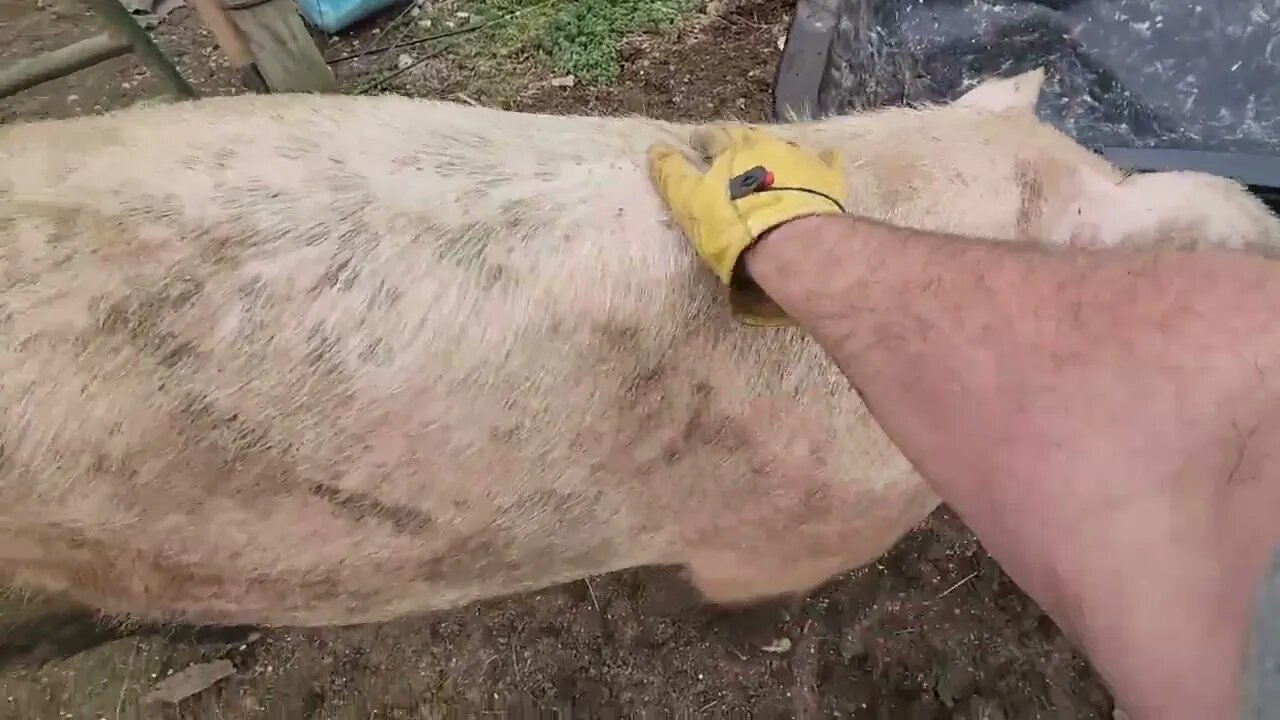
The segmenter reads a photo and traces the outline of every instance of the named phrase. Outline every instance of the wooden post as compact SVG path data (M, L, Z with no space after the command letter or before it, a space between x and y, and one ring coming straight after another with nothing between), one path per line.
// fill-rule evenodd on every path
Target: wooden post
M33 58L16 61L0 70L0 97L5 97L50 80L64 76L130 52L130 44L113 33L105 32L58 49L47 52Z
M242 84L255 92L265 92L269 90L255 64L251 50L244 35L234 23L220 0L192 0L204 24L213 35L220 49L227 57L240 76Z
M221 0L231 20L245 38L257 69L272 92L332 92L337 90L336 82L297 10L295 0Z
M231 20L220 0L193 0L205 26L210 30L222 51L236 68L242 68L253 63L253 58L246 40Z
M148 34L134 19L118 0L89 0L96 14L100 18L127 40L133 51L152 73L169 84L174 93L180 97L189 98L197 97L195 91L178 72L176 68L153 42Z

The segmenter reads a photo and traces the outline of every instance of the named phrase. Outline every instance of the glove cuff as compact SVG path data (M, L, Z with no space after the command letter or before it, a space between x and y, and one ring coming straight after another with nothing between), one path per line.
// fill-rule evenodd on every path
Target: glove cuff
M773 327L795 325L786 314L751 277L743 261L746 253L766 234L780 226L798 219L820 215L843 214L843 209L816 195L811 202L789 203L780 211L774 208L762 209L745 220L752 240L740 250L728 272L729 300L735 318L743 324L758 327Z
M787 203L779 203L757 208L746 214L743 218L752 239L752 245L765 234L783 224L805 217L844 214L844 210L832 200L816 194L795 194L800 197L789 197Z

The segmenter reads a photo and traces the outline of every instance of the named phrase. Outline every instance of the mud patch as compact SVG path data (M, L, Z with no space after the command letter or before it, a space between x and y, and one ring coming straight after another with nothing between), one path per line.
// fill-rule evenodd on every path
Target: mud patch
M1027 239L1038 235L1044 211L1045 195L1044 180L1033 162L1020 159L1015 166L1015 184L1019 189L1020 199L1016 222L1016 228L1020 239Z
M430 516L408 507L387 505L367 493L344 491L323 483L315 483L308 489L311 494L329 503L338 513L346 516L355 521L363 521L369 519L382 520L392 525L398 532L405 533L419 532L433 525L434 521Z

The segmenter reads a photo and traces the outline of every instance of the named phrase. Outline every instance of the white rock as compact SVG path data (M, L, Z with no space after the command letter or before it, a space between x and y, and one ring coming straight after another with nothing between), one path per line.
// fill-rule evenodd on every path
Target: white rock
M777 639L768 645L762 647L761 650L765 652L780 654L788 652L792 649L792 642L789 638L784 636Z

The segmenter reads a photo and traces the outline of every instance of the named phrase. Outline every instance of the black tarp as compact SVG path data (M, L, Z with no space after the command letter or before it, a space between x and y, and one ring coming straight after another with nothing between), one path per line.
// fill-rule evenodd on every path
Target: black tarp
M952 100L981 79L1045 67L1048 76L1036 113L1086 146L1101 151L1119 165L1139 170L1194 169L1235 177L1263 192L1280 187L1280 0L800 0L778 75L775 98L779 119L844 113L881 106Z

